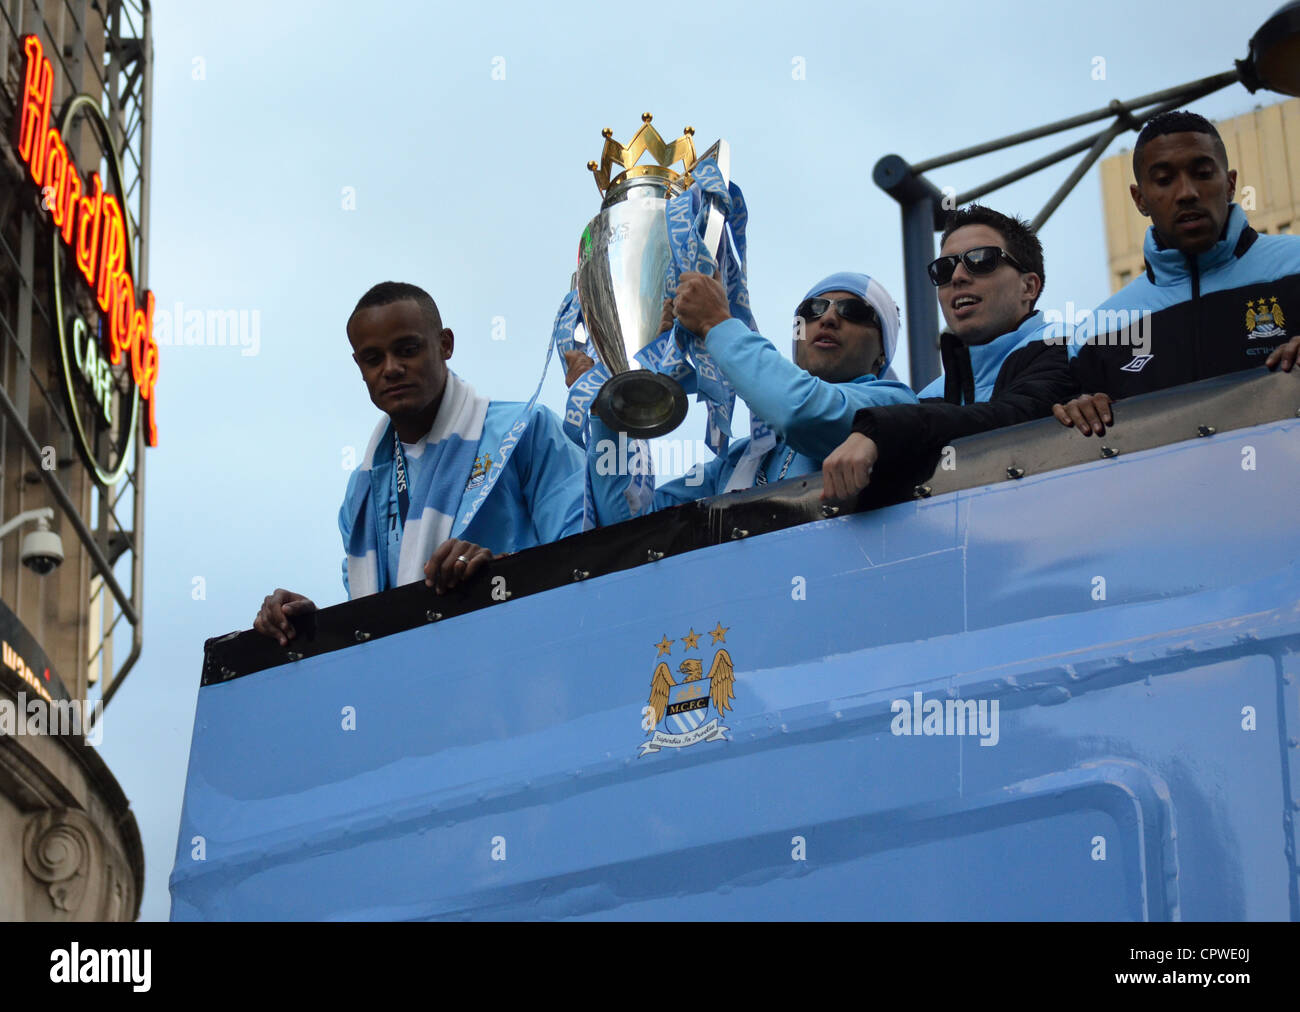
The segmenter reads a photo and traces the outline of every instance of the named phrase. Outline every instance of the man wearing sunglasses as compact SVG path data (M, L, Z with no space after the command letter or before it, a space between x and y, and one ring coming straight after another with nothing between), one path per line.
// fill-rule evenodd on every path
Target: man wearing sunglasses
M593 413L588 448L588 470L598 525L605 526L652 510L817 472L823 459L847 436L856 411L870 405L915 403L915 394L904 384L886 375L898 335L899 313L894 301L880 283L862 273L834 273L812 287L796 309L793 362L783 356L771 342L731 317L725 288L717 279L691 271L683 274L671 306L678 322L704 339L709 352L750 410L771 430L756 429L752 437L733 440L726 452L677 480L647 492L641 501L628 494L631 481L600 466L600 447L618 437Z
M856 414L851 435L823 462L824 500L850 500L868 485L873 467L895 470L904 462L925 466L956 438L1048 416L1054 403L1077 392L1064 347L1042 341L1043 314L1033 310L1045 279L1041 243L1025 221L976 204L951 213L942 237L941 254L928 267L948 328L940 339L943 374L918 393L921 404L867 407Z
M1234 199L1237 172L1229 169L1226 149L1215 127L1201 116L1179 110L1153 117L1140 132L1133 154L1134 183L1130 193L1140 213L1151 219L1144 245L1146 271L1093 311L1091 333L1082 345L1071 342L1072 365L1084 394L1053 407L1058 421L1087 435L1102 435L1114 422L1113 401L1226 373L1262 366L1290 372L1300 353L1300 236L1257 234Z

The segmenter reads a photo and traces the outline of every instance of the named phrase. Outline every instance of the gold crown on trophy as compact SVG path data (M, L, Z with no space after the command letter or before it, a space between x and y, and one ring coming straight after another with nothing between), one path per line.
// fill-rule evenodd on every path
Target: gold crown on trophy
M604 196L611 187L628 179L648 176L664 179L672 190L683 191L693 183L690 173L697 160L693 139L694 127L686 126L681 137L668 144L651 124L652 114L648 112L642 114L642 125L625 147L612 139L612 129L607 127L601 131L605 141L600 165L594 160L587 162L587 168L593 172L598 189ZM647 152L655 159L655 164L637 165L638 160ZM617 164L625 169L611 179L611 169ZM679 172L671 166L680 161L684 170Z

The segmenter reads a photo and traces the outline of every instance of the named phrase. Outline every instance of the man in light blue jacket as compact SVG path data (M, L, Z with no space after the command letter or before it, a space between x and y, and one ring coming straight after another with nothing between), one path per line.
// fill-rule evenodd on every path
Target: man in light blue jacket
M818 472L823 459L850 433L855 413L863 407L917 403L911 388L887 375L900 324L897 306L881 284L863 273L835 273L812 286L796 310L795 362L784 357L772 343L731 316L725 289L716 279L694 272L683 273L672 305L677 319L692 333L702 336L710 354L750 410L766 424L750 437L732 441L726 452L675 481L638 495L625 466L611 467L610 461L625 462L624 455L614 451L620 437L592 414L587 466L597 524L604 526L671 505Z
M352 599L423 579L439 593L470 577L494 556L556 540L582 530L583 455L565 436L558 420L545 406L489 401L447 367L455 342L428 293L412 285L384 282L363 295L348 322L347 334L372 401L384 414L369 440L360 466L351 475L338 519L345 551L343 581ZM280 588L266 598L253 627L284 645L295 636L291 618L315 609L314 603L302 596Z
M1261 367L1291 372L1300 357L1300 236L1260 234L1250 226L1244 209L1234 201L1237 173L1229 167L1226 147L1213 124L1196 114L1181 110L1154 116L1140 132L1132 157L1135 181L1129 189L1137 209L1152 222L1144 241L1145 271L1092 312L1085 340L1073 334L1069 353L1082 395L1054 407L1056 419L1086 435L1102 435L1116 422L1112 402L1222 374Z

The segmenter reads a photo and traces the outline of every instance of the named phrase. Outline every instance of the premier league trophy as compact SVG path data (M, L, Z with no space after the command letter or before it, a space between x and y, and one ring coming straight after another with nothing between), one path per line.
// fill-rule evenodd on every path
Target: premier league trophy
M667 281L675 259L667 212L669 201L685 193L693 184L692 170L706 159L712 159L711 178L720 176L723 194L730 180L729 147L721 140L697 159L691 127L669 145L651 125L651 113L644 113L642 125L626 147L612 140L612 129L606 128L601 164L587 163L604 198L600 213L589 222L581 237L576 286L585 329L608 374L591 408L607 425L636 439L650 439L676 429L687 413L686 392L677 380L656 368L662 357L656 347ZM716 260L724 239L725 213L715 202L705 197L698 242ZM683 206L684 225L693 227L690 204ZM646 152L655 160L643 165L636 164ZM616 164L623 170L610 178Z

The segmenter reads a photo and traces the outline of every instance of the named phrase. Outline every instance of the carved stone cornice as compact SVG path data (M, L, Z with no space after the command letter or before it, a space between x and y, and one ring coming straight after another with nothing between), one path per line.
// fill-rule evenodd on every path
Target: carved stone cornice
M135 906L126 860L89 817L76 809L47 809L28 817L23 840L23 863L29 878L25 881L26 920L118 921L133 918Z
M121 788L97 750L77 734L0 734L0 841L0 862L8 866L0 879L0 920L134 920L138 915L143 885L143 848L136 819ZM22 688L13 673L0 668L0 699L15 699Z

